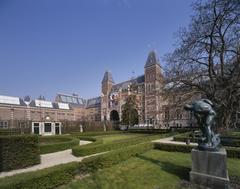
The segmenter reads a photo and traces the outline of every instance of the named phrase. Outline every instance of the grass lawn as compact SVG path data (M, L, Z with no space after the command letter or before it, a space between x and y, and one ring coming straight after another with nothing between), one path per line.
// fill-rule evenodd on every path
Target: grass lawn
M87 189L134 189L155 189L182 188L186 188L187 186L181 185L182 180L189 180L189 173L191 165L191 161L190 154L181 153L175 152L168 152L156 150L152 150L146 153L130 159L112 167L98 171L92 175L82 179L83 180L75 180L69 185L62 187L66 189L69 188L76 189L80 188ZM240 159L228 159L228 167L230 178L230 180L232 176L240 178Z
M108 143L121 141L130 139L139 137L148 136L145 134L137 134L127 133L125 133L123 134L106 135L103 135L95 137L96 138L102 139L104 144Z
M72 140L72 137L70 137L66 135L60 135L56 136L41 136L39 137L39 141L40 145L45 145L58 143L67 142Z

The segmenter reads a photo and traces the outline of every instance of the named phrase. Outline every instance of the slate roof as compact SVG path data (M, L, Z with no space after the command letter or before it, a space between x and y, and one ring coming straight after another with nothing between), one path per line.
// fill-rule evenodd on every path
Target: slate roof
M102 83L104 82L108 82L106 81L114 83L114 81L112 75L110 71L106 71L103 78Z
M151 51L148 56L146 63L144 67L145 68L152 66L156 64L158 64L160 67L160 62L156 52L155 51Z
M140 75L142 76L139 76L136 78L126 81L113 85L112 90L113 91L117 91L121 88L122 90L126 90L128 87L128 85L137 84L143 84L145 82L145 78L144 75Z

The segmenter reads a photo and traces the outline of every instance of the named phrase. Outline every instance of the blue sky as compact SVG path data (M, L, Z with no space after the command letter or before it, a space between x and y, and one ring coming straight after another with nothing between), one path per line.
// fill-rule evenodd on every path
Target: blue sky
M72 0L0 0L0 95L21 96L30 95L33 99L43 94L48 100L53 100L57 92L71 94L76 93L85 98L95 97L101 94L101 83L105 70L110 70L116 83L129 79L133 76L137 76L143 74L144 70L144 65L149 51L155 48L160 58L160 62L165 53L174 51L174 44L176 40L173 35L180 28L188 25L192 11L191 6L192 0Z

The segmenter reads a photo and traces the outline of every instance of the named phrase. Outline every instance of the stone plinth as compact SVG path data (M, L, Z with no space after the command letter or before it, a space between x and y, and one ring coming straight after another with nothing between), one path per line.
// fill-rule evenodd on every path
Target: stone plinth
M190 180L192 183L201 185L209 187L215 189L222 189L229 188L230 182L229 184L229 180L227 168L227 157L226 150L222 147L219 151L215 152L205 151L201 151L197 149L193 149L191 153L192 157L192 169L190 173Z

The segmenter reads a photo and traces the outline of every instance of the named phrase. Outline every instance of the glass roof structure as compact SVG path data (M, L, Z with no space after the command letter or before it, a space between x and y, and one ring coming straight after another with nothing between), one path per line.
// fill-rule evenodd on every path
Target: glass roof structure
M72 104L83 105L85 105L85 100L77 96L73 96L61 94L58 94L58 98L60 102Z
M101 103L101 98L99 97L91 99L90 98L87 102L87 106L90 107L88 106L93 106Z
M5 104L7 104L20 105L20 99L17 97L2 96L0 94L0 103Z
M40 100L35 100L35 103L36 107L52 108L53 108L52 102L48 101Z
M69 109L69 104L63 103L58 103L58 108L60 109L64 109L69 110L70 108Z

